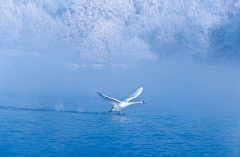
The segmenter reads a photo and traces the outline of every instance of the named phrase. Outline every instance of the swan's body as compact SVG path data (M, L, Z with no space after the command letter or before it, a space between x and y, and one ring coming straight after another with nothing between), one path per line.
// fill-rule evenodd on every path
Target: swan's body
M129 105L136 104L145 104L145 102L144 101L132 102L128 102L131 100L138 97L142 92L143 91L143 87L140 87L137 91L133 93L130 97L122 101L118 100L119 99L112 98L101 93L97 91L96 91L98 95L104 99L105 100L109 102L109 103L114 105L111 110L111 111L108 112L117 111L121 112L121 110L129 106Z

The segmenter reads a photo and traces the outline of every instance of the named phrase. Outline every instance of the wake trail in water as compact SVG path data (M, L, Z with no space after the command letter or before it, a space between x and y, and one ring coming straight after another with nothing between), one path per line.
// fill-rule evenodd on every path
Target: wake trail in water
M94 115L101 114L108 114L108 112L106 111L96 112L80 111L69 110L59 111L52 109L48 109L40 108L42 109L27 108L14 107L8 106L0 106L0 109L13 110L17 110L32 111L47 112L51 112L66 113L74 113L89 114L96 114Z

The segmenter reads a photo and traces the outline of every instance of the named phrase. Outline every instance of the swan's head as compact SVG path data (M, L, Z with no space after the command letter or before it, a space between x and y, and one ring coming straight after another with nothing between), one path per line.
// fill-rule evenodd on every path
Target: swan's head
M142 103L142 104L146 104L143 100Z

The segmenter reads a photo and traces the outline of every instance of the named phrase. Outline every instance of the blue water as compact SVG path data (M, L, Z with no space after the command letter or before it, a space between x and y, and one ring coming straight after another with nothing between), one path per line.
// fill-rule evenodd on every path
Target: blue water
M0 114L0 152L1 156L232 156L239 156L240 152L240 125L239 104L229 103L222 101L192 101L186 102L179 99L178 100L160 99L156 96L148 97L143 97L148 104L131 106L122 111L126 114L106 113L112 107L97 96L89 97L83 97L67 96L63 97L32 94L22 94L29 99L23 99L16 104L5 104L10 102L14 103L12 99L22 97L15 93L8 94L3 95L5 101L1 101Z

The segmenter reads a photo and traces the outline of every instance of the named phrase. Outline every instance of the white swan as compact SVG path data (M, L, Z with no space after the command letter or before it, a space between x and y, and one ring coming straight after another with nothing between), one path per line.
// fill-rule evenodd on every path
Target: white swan
M129 106L129 105L136 104L145 104L145 102L144 101L132 102L128 102L131 100L138 97L142 92L143 91L143 87L141 87L135 91L130 97L122 101L120 101L114 98L112 98L103 94L98 91L96 91L98 95L104 99L105 100L109 102L109 103L114 105L111 110L112 111L107 111L110 112L115 111L119 111L120 114L121 110Z

